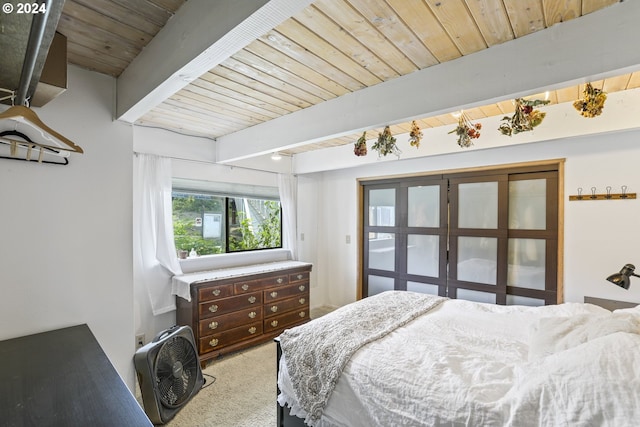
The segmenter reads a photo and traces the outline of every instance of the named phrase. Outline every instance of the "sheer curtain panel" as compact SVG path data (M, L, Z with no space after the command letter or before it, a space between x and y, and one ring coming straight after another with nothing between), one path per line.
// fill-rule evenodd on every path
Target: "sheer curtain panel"
M297 260L297 250L296 246L297 228L296 214L297 202L297 180L295 176L291 174L280 174L278 176L278 183L279 193L282 210L282 220L283 224L282 241L283 248L290 251L292 260Z
M173 275L183 274L177 258L173 233L171 187L171 163L170 159L148 154L137 154L134 159L136 164L134 182L135 211L134 222L134 280L138 281L147 290L153 314L157 315L171 311L175 309L175 297L172 293L172 287L171 280Z

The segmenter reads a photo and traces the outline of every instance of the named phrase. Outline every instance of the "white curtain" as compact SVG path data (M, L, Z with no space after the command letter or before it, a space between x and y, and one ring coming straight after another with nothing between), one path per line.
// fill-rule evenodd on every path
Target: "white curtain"
M290 251L292 260L297 260L297 250L296 246L297 230L296 212L297 206L297 180L295 176L291 174L284 174L280 173L278 176L278 182L279 194L282 208L283 230L282 242L283 248Z
M146 288L150 301L153 314L158 315L176 309L175 297L171 292L171 280L173 275L183 274L177 258L173 233L171 187L171 163L170 159L148 154L139 154L135 157L134 180L134 280L139 281L136 285Z

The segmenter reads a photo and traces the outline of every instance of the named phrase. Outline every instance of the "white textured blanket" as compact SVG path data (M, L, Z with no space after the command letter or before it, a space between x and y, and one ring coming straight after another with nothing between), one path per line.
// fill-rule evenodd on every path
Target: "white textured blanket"
M316 427L382 427L395 426L428 427L440 426L559 427L638 427L640 418L640 335L637 326L640 309L616 314L589 304L570 303L540 307L504 306L449 299L424 315L361 348L347 362ZM298 405L281 365L279 384L281 395L278 401L291 407L293 415L306 416Z
M306 422L311 425L320 419L322 413L344 367L354 353L364 345L384 336L430 310L443 302L446 298L403 291L387 291L341 308L309 323L285 331L280 337L280 342L289 375L299 404L307 414Z

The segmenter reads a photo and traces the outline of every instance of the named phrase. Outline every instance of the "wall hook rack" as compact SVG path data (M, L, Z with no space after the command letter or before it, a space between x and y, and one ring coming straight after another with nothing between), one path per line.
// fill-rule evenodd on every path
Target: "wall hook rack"
M612 186L606 186L606 193L596 193L596 187L591 187L590 194L583 194L583 190L581 186L577 190L578 195L570 195L569 198L570 201L579 201L602 200L619 200L636 199L636 193L627 193L627 185L622 185L620 193L612 193Z

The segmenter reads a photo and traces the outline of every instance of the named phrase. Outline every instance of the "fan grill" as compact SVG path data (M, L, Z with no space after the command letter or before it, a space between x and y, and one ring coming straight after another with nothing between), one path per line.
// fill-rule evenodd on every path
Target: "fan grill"
M174 408L178 407L188 400L195 384L197 378L198 368L198 359L192 344L185 338L178 336L166 341L161 348L156 359L155 372L156 385L161 403L167 407Z

